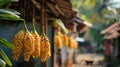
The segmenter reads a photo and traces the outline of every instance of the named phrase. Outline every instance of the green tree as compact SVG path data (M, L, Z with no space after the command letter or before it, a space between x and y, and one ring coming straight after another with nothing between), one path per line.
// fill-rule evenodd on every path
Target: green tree
M119 20L120 16L120 8L119 10L120 6L120 2L117 2L113 0L71 0L71 2L73 5L74 10L78 11L78 16L84 20L85 21L89 22L93 24L93 27L89 29L89 39L90 37L93 42L98 42L96 43L100 46L103 42L102 41L104 37L100 34L101 30L105 29L106 28L112 24Z

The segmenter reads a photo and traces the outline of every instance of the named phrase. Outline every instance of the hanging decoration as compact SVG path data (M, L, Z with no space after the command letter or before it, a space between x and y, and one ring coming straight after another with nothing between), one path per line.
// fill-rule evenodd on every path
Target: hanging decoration
M58 49L61 49L62 48L63 36L61 32L59 31L61 30L56 30L54 37L54 45L57 46Z
M41 62L45 62L51 55L50 42L46 34L45 35L46 31L46 25L47 21L46 14L45 5L45 1L44 0L40 1L42 2L41 5L41 30L42 34L40 36L41 40L40 38L40 44L41 42L40 47L40 54L41 52L40 56L40 60Z
M34 49L35 49L33 53L32 52L32 57L35 58L39 57L40 55L40 37L36 30L35 26L35 22L34 11L35 13L34 8L34 4L33 6L33 11L32 15L33 13L32 23L32 27L33 27L31 32L35 40L34 41L34 47L35 45Z
M24 21L24 27L21 29L23 30L21 30L16 34L15 35L13 38L13 44L15 47L16 48L12 49L12 58L17 61L18 61L19 58L22 51L23 50L24 57L24 61L29 61L29 59L34 50L34 39L33 35L29 32L25 23Z
M76 47L77 49L77 45L78 45L73 36L70 36L69 39L68 47L71 48L75 49Z

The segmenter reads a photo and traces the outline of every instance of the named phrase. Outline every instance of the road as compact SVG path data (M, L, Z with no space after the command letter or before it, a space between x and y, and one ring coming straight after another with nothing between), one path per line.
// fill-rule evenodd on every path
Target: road
M74 64L73 67L103 67L100 65L92 65L80 64Z
M73 67L101 67L103 66L99 64L99 61L103 60L103 55L92 54L86 53L84 54L80 54L76 55L76 59L75 57L76 61L76 64L73 65ZM92 60L93 62L92 66L91 64L89 64L87 65L85 61L86 60Z

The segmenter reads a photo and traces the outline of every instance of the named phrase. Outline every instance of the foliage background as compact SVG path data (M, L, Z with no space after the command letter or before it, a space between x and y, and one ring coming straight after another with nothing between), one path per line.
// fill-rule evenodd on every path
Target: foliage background
M94 26L88 30L85 38L91 41L92 42L97 43L98 48L102 49L103 49L103 44L102 44L103 42L104 36L99 33L104 29L108 27L112 24L118 21L120 17L120 1L118 0L71 0L72 5L74 10L76 10L78 12L78 16L84 20L86 22L88 22L92 24ZM102 45L102 48L101 47Z

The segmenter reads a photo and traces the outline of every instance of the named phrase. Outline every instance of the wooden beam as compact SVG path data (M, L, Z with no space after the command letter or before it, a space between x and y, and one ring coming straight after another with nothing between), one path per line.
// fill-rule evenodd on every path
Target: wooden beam
M59 16L60 14L56 8L55 6L57 5L51 3L50 1L48 4L47 2L47 5L51 11L56 15L54 16Z
M72 7L72 5L69 1L63 0L56 0L56 3L60 5L61 5L61 4L65 6Z

